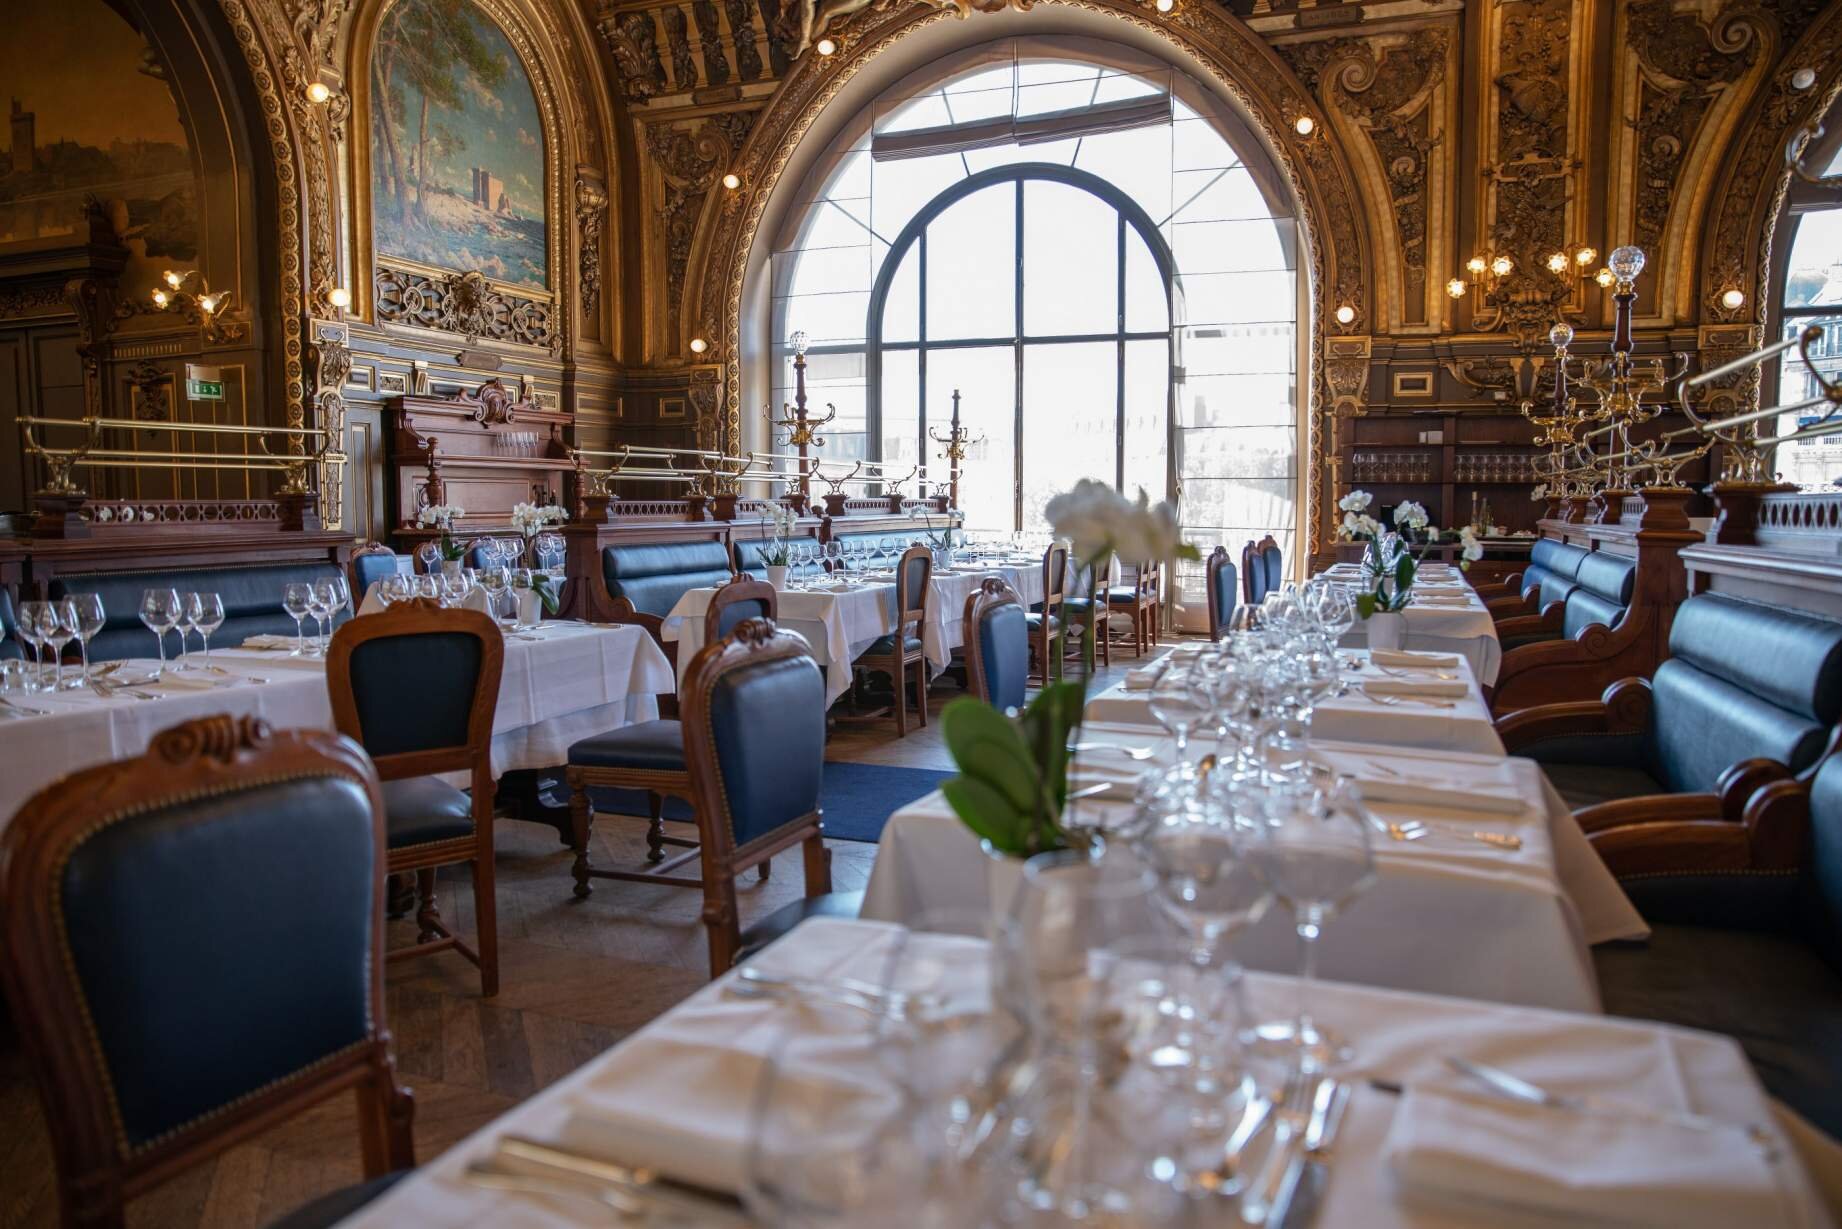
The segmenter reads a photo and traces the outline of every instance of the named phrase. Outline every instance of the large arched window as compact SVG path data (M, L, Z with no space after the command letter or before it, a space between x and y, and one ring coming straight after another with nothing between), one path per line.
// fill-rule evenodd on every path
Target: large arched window
M793 399L793 335L804 333L810 403L835 406L822 456L882 461L897 479L919 466L935 482L947 477L940 446L958 392L961 417L977 442L961 471L960 504L973 530L1039 530L1044 501L1082 477L1178 500L1186 537L1206 550L1273 533L1289 554L1296 524L1303 413L1298 371L1300 297L1295 218L1287 187L1251 130L1223 101L1178 71L1114 44L1060 37L995 41L919 70L866 107L808 172L771 257L774 406ZM1182 589L1200 595L1200 569L1178 574Z
M1826 380L1842 379L1842 151L1833 140L1805 160L1807 165L1827 165L1825 175L1837 177L1836 184L1815 185L1793 178L1780 233L1789 235L1778 302L1781 336L1787 338L1814 324L1823 330L1823 339L1811 347L1811 354ZM1842 434L1802 439L1778 448L1774 468L1783 478L1807 489L1826 489L1842 481ZM1821 390L1795 351L1787 351L1778 371L1778 403L1791 404L1818 396ZM1815 408L1802 415L1786 415L1779 425L1781 433L1812 421L1824 411ZM1832 115L1829 127L1833 130L1841 115Z

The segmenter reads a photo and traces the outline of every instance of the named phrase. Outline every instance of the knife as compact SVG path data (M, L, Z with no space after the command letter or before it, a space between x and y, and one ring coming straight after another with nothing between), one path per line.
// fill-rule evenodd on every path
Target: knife
M1301 1149L1293 1159L1265 1223L1276 1229L1304 1229L1312 1223L1328 1180L1328 1150L1337 1135L1350 1094L1350 1085L1325 1078L1317 1087L1310 1119L1304 1131Z
M1775 1152L1775 1140L1769 1131L1758 1123L1728 1123L1696 1113L1659 1110L1602 1097L1562 1095L1499 1068L1449 1055L1445 1061L1453 1069L1515 1100L1575 1112L1597 1111L1668 1124L1699 1131L1737 1131L1770 1156Z

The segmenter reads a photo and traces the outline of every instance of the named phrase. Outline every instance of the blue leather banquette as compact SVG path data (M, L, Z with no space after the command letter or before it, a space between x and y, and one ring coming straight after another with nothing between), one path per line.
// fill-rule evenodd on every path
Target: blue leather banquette
M1520 592L1525 598L1539 590L1538 609L1543 609L1556 602L1563 602L1577 585L1577 576L1583 561L1594 553L1578 546L1542 537L1532 545L1529 564L1521 576Z
M628 601L636 613L663 619L688 589L721 586L734 574L729 549L720 540L690 541L603 547L603 573L609 597Z
M104 628L90 641L91 660L156 656L156 637L140 623L138 612L144 591L153 587L219 593L225 610L225 623L212 635L213 646L233 647L247 637L260 634L294 634L297 624L282 608L283 589L288 583L321 581L343 575L331 561L149 571L59 574L50 581L48 597L55 599L77 593L96 593L102 598L106 617ZM167 652L174 652L178 637L168 634ZM349 608L333 621L336 626L352 615ZM189 638L194 650L200 643L195 635ZM310 618L304 622L310 633L314 626Z
M733 544L734 570L761 580L767 579L767 565L762 556L771 545L771 540L737 541ZM824 571L822 563L816 562L794 566L789 564L788 576L805 576ZM817 540L809 535L791 540L795 543L810 544L816 549L818 545Z
M1576 587L1566 596L1562 635L1568 639L1576 638L1588 625L1599 624L1610 628L1619 621L1631 602L1636 574L1636 560L1630 557L1594 550L1578 561L1575 577Z

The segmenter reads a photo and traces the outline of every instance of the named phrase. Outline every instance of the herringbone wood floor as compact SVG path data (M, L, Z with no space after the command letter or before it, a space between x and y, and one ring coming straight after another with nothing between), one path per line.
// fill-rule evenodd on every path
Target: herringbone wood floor
M480 999L475 969L458 956L444 954L389 967L386 1008L401 1080L416 1095L415 1140L418 1160L427 1160L632 1032L706 983L708 970L698 891L598 880L590 900L577 903L572 896L571 855L549 827L504 821L496 833L502 988L493 1000ZM252 1229L361 1176L351 1099L342 1098L188 1172L129 1206L129 1229ZM32 1075L8 1024L0 1042L0 1229L49 1229L59 1222L53 1163ZM951 770L937 721L940 708L961 692L948 680L932 692L929 725L897 741L892 722L836 727L828 741L828 759ZM769 882L745 873L739 892L743 927L804 892L796 849L778 858ZM639 864L644 852L645 821L604 815L595 821L593 858L598 865ZM862 843L832 841L834 888L860 890L867 880L876 848ZM465 934L473 932L470 887L464 871L450 871L440 877L441 912ZM391 922L391 943L413 941L413 921ZM1117 651L1113 668L1096 677L1096 687L1112 682L1125 668Z

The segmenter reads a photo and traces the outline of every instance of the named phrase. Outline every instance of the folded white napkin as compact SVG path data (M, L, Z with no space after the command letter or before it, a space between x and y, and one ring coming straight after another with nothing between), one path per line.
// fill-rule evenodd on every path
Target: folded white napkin
M1367 756L1319 748L1312 756L1337 772L1355 779L1364 798L1376 802L1505 815L1521 815L1528 806L1517 793L1517 785L1507 772L1467 765L1461 771L1415 757Z
M1448 667L1456 667L1460 662L1458 655L1427 652L1380 649L1370 650L1370 660L1375 666L1402 669Z
M1469 685L1463 680L1381 678L1365 680L1362 684L1363 690L1372 694L1421 698L1462 699L1470 694Z
M1160 661L1151 665L1130 670L1126 674L1123 684L1124 689L1128 691L1150 691L1167 668L1168 662Z
M1413 596L1413 603L1422 605L1451 606L1467 606L1471 604L1471 597L1466 594L1453 594L1431 593L1416 591Z
M258 634L245 638L240 647L247 649L260 650L292 650L297 642L293 634Z
M1490 1222L1489 1205L1552 1214L1567 1222L1695 1229L1740 1226L1756 1229L1789 1224L1785 1200L1768 1159L1739 1129L1700 1130L1633 1107L1631 1114L1552 1108L1489 1094L1414 1086L1400 1100L1383 1154L1403 1192L1466 1208L1479 1224Z

